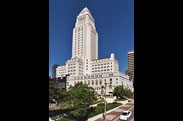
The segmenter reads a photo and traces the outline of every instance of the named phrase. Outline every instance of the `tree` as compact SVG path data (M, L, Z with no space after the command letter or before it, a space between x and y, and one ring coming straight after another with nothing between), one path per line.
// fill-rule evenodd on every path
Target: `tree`
M61 90L56 88L57 84L58 86L58 81L53 80L49 82L49 98L50 100L55 99L57 103L57 105L61 102L63 102L65 97L67 94L66 90Z
M113 95L117 97L117 100L120 96L120 98L124 97L122 98L127 97L128 97L128 98L132 96L133 94L133 93L130 89L126 88L125 89L123 85L122 85L115 87L115 89L113 91Z
M91 87L87 86L89 85L83 84L82 82L78 82L80 83L76 83L73 87L72 85L67 92L67 94L64 100L65 102L65 104L66 108L74 110L72 111L71 112L72 116L75 117L76 120L80 121L82 119L87 117L87 109L85 109L95 101L97 100L95 93L95 90Z
M131 82L133 78L132 77L133 73L131 72L132 71L126 70L126 75L130 76L129 77L129 79Z
M118 86L116 87L115 87L113 91L113 95L117 97L117 100L122 94L121 95L122 91L122 87Z

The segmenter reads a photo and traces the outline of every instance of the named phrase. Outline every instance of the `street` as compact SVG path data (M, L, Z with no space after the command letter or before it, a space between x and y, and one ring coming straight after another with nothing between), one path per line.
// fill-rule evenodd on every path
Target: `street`
M133 106L128 110L132 111L132 115L131 116L127 121L134 121L134 106ZM119 116L114 120L112 121L120 121L119 118L121 116ZM122 112L121 111L121 113L122 113Z
M119 118L123 111L128 110L132 111L132 113L130 117L127 121L134 121L134 101L133 99L129 101L128 101L122 105L117 108L113 109L107 113L106 117L107 121L120 121ZM103 115L99 115L95 116L89 119L88 121L104 121L103 117L101 116Z

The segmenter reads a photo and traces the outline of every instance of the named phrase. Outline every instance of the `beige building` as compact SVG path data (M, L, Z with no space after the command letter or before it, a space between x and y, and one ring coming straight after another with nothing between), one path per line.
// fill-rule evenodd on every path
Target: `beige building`
M131 77L133 81L134 77L134 51L129 51L128 54L128 70L131 74L132 77Z
M95 22L90 12L86 6L79 14L77 17L74 29L73 28L72 49L72 58L66 62L64 66L61 66L57 67L56 72L56 77L64 76L67 74L71 75L67 78L67 89L71 84L72 86L76 83L80 81L89 85L96 89L96 90L99 94L101 91L101 86L104 85L105 80L107 83L111 81L112 81L112 85L108 89L108 91L113 91L114 87L118 85L124 84L124 85L130 87L128 88L133 88L132 83L133 82L129 81L129 77L119 72L119 66L118 62L115 58L115 54L111 53L109 58L102 59L98 59L98 34L95 27Z

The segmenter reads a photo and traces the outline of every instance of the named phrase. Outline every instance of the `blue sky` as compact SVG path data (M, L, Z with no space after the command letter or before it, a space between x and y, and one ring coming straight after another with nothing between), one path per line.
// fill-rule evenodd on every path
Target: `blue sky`
M118 61L120 68L120 70L123 74L126 71L128 62L127 52L134 49L134 0L49 0L49 77L52 73L52 64L64 65L67 60L71 58L72 54L72 31L74 27L76 20L77 15L79 14L84 7L88 7L88 8L92 15L95 21L96 29L98 33L98 48L99 58L106 58L110 57L110 53L115 53L115 57Z

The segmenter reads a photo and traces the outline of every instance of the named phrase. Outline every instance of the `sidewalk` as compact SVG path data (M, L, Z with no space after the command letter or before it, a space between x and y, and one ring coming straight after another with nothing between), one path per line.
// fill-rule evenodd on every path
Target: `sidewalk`
M107 116L106 114L106 118L107 120L105 121L111 121L121 114L121 112L130 108L134 103L132 100L132 102L128 102L127 100L122 102L124 104L122 105L117 107L106 112ZM88 119L88 121L103 121L104 119L103 118L103 114L102 113L100 114L95 116Z

